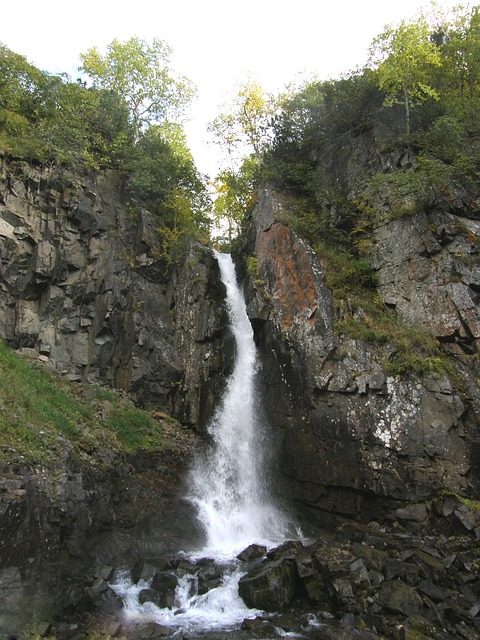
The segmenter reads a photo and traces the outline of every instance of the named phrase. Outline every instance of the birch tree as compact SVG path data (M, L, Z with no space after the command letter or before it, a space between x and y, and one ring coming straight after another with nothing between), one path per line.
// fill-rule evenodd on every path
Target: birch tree
M387 27L385 31L372 42L370 61L377 69L379 88L386 93L385 106L390 106L394 104L403 104L405 111L405 131L408 139L411 132L410 119L412 105L430 99L438 100L438 94L429 82L432 67L441 66L441 57L439 49L430 37L430 32L427 22L423 17L417 21L410 23L402 21L397 28Z

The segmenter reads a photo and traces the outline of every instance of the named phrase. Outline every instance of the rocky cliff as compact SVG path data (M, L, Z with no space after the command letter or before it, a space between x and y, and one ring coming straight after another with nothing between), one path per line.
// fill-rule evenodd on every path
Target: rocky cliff
M262 191L237 258L247 280L248 307L264 364L263 373L270 419L282 443L278 465L282 475L288 477L289 494L328 521L329 514L365 519L380 518L408 504L423 504L422 519L427 520L432 498L442 491L474 496L479 487L478 371L478 345L480 310L478 305L480 222L443 211L379 223L375 230L374 266L384 304L395 309L405 323L423 325L449 353L450 376L443 372L427 371L421 374L391 375L388 365L396 350L392 343L378 345L337 331L347 299L336 306L325 280L325 269L311 248L283 223L289 206L280 195L267 188ZM245 267L245 255L254 259L255 272Z
M138 403L171 413L177 413L183 422L201 427L211 413L217 381L228 367L228 357L219 355L229 344L222 303L224 292L218 281L218 266L209 249L194 244L177 270L170 268L162 250L162 239L150 212L129 205L119 173L107 172L79 176L55 168L40 168L23 163L3 160L0 184L0 337L13 347L33 350L48 365L73 381L94 382L125 390Z
M38 615L54 617L64 610L71 621L96 608L99 595L91 585L99 578L99 564L112 562L117 554L127 557L136 548L152 544L152 535L163 549L184 544L196 530L185 505L178 506L178 492L192 449L199 444L190 432L169 422L167 415L176 415L183 425L204 429L233 360L232 343L223 302L225 291L219 280L217 263L210 249L192 242L182 263L173 268L165 261L161 236L151 213L131 207L123 188L120 174L112 172L76 175L59 169L3 160L0 178L0 339L27 355L35 363L47 367L78 386L78 394L95 398L97 385L113 388L135 403L152 409L165 418L162 449L157 452L138 451L127 455L114 442L83 449L62 435L54 442L54 455L28 464L0 438L7 462L0 466L0 631L18 631ZM24 592L29 591L29 607L25 607ZM36 433L41 429L34 424L26 426ZM101 402L94 410L104 414Z
M450 506L448 494L475 497L480 487L479 448L480 369L478 363L480 270L478 264L480 221L443 209L379 222L373 230L373 265L384 306L406 326L422 326L435 340L448 366L392 372L398 349L394 342L365 340L341 328L350 300L336 300L326 278L328 266L287 224L289 203L278 193L264 187L235 256L239 273L244 278L247 304L261 358L265 409L278 445L277 468L280 492L300 504L314 521L332 527L345 518L386 521L399 529L432 526L438 532L478 535L478 521L467 507ZM190 244L181 263L173 268L165 261L162 238L149 211L131 208L118 173L108 172L78 176L59 170L4 160L0 184L0 338L74 383L95 383L123 390L134 402L175 416L181 423L202 432L220 396L235 352L224 307L224 289L213 252L197 243ZM94 452L74 451L66 439L59 444L56 468L17 464L2 470L0 481L0 594L9 623L24 611L23 590L35 594L37 611L68 616L94 616L98 606L117 611L119 606L106 582L116 560L135 562L137 550L160 552L187 542L195 527L188 509L177 500L180 479L195 441L178 426L172 447L162 452L127 456L101 448ZM368 311L356 308L356 319L368 327Z
M427 502L442 489L469 496L478 486L478 401L480 397L478 362L480 272L478 266L480 222L443 209L376 224L373 261L383 302L408 324L422 325L436 338L450 360L449 374L436 371L395 376L388 365L397 350L391 343L375 344L337 331L347 299L336 305L325 280L325 268L311 248L283 222L289 204L267 187L262 192L237 257L239 272L246 277L248 308L262 357L267 409L281 445L278 464L290 495L319 512L371 518L410 503ZM111 171L77 177L67 172L3 160L0 188L0 238L1 278L0 335L13 347L24 349L71 380L95 382L124 389L134 401L174 415L183 423L202 431L221 392L233 359L233 345L226 323L223 285L219 283L217 262L209 249L192 243L181 265L169 268L162 251L162 239L149 212L130 207L119 175ZM246 256L254 259L255 268L246 269Z

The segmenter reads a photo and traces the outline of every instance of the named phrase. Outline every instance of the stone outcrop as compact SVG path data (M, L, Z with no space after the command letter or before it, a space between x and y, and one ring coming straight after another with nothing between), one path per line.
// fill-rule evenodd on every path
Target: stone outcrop
M391 221L380 225L376 228L374 265L379 275L379 290L386 305L394 307L408 323L426 327L443 343L454 344L459 353L473 354L479 352L480 324L479 298L480 284L480 221L461 217L442 211L435 211L429 214L421 213L415 216Z
M365 526L348 524L339 528L334 536L323 536L313 543L289 542L267 553L260 563L250 567L239 583L239 594L249 606L277 612L277 617L257 617L255 627L266 635L270 624L287 632L299 629L309 637L309 624L316 628L320 638L363 638L367 639L424 637L429 638L477 638L480 631L480 598L474 548L475 534L462 527L463 531L461 536L453 523L445 529L445 519L436 517L445 513L450 498L436 502L435 511L418 533L408 533L403 527L404 521L397 513L396 528L386 528L374 523ZM478 535L479 514L467 508ZM462 507L453 501L450 507L455 510ZM253 620L249 620L246 628L253 627ZM302 613L316 611L302 618Z
M219 278L218 264L210 250L199 245L192 245L181 268L174 274L173 287L176 291L174 312L175 322L175 341L178 361L182 371L182 381L176 395L175 414L181 422L203 430L213 412L214 407L224 388L226 376L231 372L234 355L234 339L227 327L229 323L227 313L223 304L226 292L225 287Z
M378 226L375 262L384 303L395 307L406 322L419 323L432 330L435 336L457 351L456 367L465 388L462 395L446 375L403 376L401 380L386 373L385 365L394 350L393 345L376 346L334 331L338 316L317 257L301 239L281 222L286 205L279 195L267 188L261 193L241 250L242 256L253 256L257 272L246 274L248 309L262 356L265 389L271 422L281 442L279 469L293 498L319 511L361 518L379 517L404 503L422 502L443 489L466 495L478 488L479 474L477 456L479 439L475 402L479 394L476 358L467 354L477 353L478 300L476 295L478 272L475 257L480 237L480 223L439 214L427 222L424 215ZM456 224L463 232L452 234Z
M117 388L131 401L156 410L158 415L175 414L185 426L205 429L232 362L233 350L224 304L225 291L219 279L218 265L210 249L192 242L182 263L172 268L165 259L162 238L152 213L130 206L119 174L110 171L78 175L50 167L39 167L3 159L0 177L0 339L75 383L91 383ZM112 594L105 587L105 577L96 574L98 562L112 562L117 553L126 558L139 545L148 546L153 538L167 548L186 544L184 536L198 535L189 505L178 505L179 483L194 445L191 432L177 427L179 434L173 449L127 457L107 445L93 452L81 451L65 438L59 438L57 462L49 466L18 464L0 470L0 633L20 631L24 613L27 622L41 610L47 618L63 610L72 621L76 611L95 612L98 606L111 606ZM35 595L35 604L25 608L24 591ZM78 384L78 394L87 387Z
M227 347L220 353L228 340L222 303L224 293L218 281L218 268L211 252L201 245L192 245L178 273L166 263L161 236L149 211L129 207L119 174L111 171L79 176L53 168L38 168L25 163L4 161L0 181L0 337L15 348L35 349L43 361L72 380L94 382L123 389L138 402L171 413L176 411L187 423L201 427L212 412L213 397L220 382L220 375L228 366Z

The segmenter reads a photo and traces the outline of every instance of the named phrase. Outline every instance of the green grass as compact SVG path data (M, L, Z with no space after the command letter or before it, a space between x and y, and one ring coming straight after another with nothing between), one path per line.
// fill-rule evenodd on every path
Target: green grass
M109 429L115 433L119 441L129 450L141 448L154 448L160 446L162 441L162 430L160 426L147 412L141 411L136 408L117 408L112 411L107 420L107 425Z
M158 449L169 445L163 438L161 425L147 412L122 399L115 391L94 386L87 387L67 381L57 374L50 372L42 365L35 365L17 354L0 341L0 464L49 464L55 461L69 445L92 456L99 447L106 447L119 452L140 449Z

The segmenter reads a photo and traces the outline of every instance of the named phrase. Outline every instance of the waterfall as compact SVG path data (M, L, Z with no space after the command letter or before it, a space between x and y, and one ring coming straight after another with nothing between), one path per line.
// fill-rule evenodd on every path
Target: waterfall
M112 588L124 599L124 616L135 623L152 621L194 633L194 637L203 637L209 631L238 625L244 618L262 614L248 609L238 594L238 582L245 570L236 556L253 542L270 548L282 542L289 536L295 537L299 534L290 528L287 519L272 503L265 471L269 445L257 390L258 364L252 329L246 311L243 295L237 283L234 266L230 255L216 253L223 281L227 290L227 304L231 329L235 338L236 354L234 369L228 381L224 396L208 428L212 443L205 455L198 457L190 472L187 499L196 507L198 519L205 532L205 545L196 551L179 555L193 565L190 571L178 573L173 607L160 608L151 601L142 602L141 594L151 583L142 581L135 585L131 581L129 571L118 572ZM207 568L220 578L205 590L199 590L199 576L206 560Z
M230 322L236 345L236 362L223 399L208 429L213 441L213 447L204 458L198 459L191 473L191 499L198 509L198 518L205 530L207 538L203 553L211 556L236 554L252 542L270 546L285 539L286 533L286 518L271 503L265 475L267 442L256 386L258 363L252 328L246 312L243 294L237 282L234 265L230 254L217 254L221 275L227 290L227 304Z

